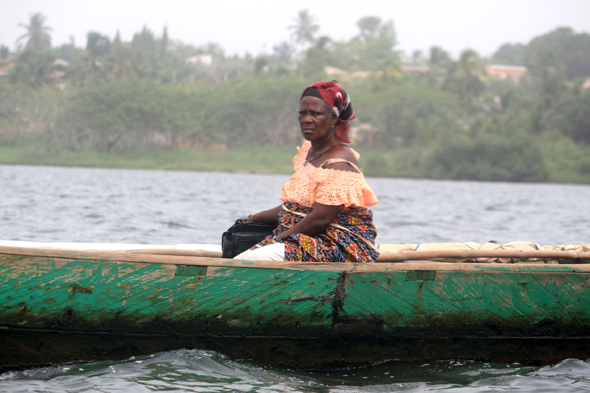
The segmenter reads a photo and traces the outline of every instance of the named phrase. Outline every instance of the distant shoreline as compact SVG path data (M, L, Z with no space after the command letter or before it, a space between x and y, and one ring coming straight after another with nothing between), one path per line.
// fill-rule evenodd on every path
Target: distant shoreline
M50 148L43 146L0 146L0 165L32 165L93 168L201 171L245 173L263 173L289 174L293 173L292 159L296 153L295 147L272 147L248 146L223 150L201 149L119 151L111 152L98 152L91 150L74 151L61 148ZM497 181L520 182L512 179L431 177L423 175L424 165L418 154L424 153L423 149L380 150L369 147L357 148L361 155L361 164L364 174L369 177L379 177L451 180ZM549 177L540 183L583 184L590 184L590 174L585 175L573 174L552 164L552 160L546 160Z

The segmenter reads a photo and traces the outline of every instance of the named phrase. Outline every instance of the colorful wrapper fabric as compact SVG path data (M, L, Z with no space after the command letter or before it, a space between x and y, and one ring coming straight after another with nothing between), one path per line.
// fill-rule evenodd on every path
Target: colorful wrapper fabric
M367 244L367 241L375 245L376 230L372 222L372 212L364 208L342 208L333 222L347 229L345 230L331 226L324 231L314 236L310 236L302 234L294 234L280 239L285 245L285 261L330 262L374 262L379 254L374 248ZM293 202L284 202L285 208L279 215L279 225L272 235L276 236L287 230L298 223L303 217L293 213L309 214L312 209L303 207ZM275 242L270 236L254 247L260 247Z

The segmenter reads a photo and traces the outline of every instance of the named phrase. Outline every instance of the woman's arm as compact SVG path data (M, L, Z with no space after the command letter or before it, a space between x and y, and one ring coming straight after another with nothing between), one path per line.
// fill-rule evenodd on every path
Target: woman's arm
M248 221L253 222L269 222L278 223L278 215L282 209L282 205L277 206L277 207L250 215L248 217Z
M280 234L276 239L279 240L284 237L292 234L299 233L312 236L323 231L332 223L342 206L338 206L326 205L316 202L311 213L310 213L298 223L286 231Z

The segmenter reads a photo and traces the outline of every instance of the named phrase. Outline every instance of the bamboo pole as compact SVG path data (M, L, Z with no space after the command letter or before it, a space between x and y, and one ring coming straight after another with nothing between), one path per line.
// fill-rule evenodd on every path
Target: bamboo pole
M50 256L64 258L96 259L102 260L197 265L226 266L241 266L244 261L221 259L221 252L202 250L163 249L141 249L121 251L71 250L25 247L16 247L0 246L0 254L5 254L39 256ZM449 264L458 263L462 260L473 260L477 258L512 258L517 260L538 259L546 259L562 261L573 263L590 264L590 252L533 250L529 251L517 250L432 250L426 251L392 252L384 251L376 261L381 263L418 262L422 263L435 262L446 262L453 259L457 260ZM314 264L309 262L285 262L257 261L253 264L261 268L273 268L278 266ZM251 262L246 265L253 267ZM324 265L334 265L332 262ZM448 261L440 261L444 258Z
M71 260L85 260L111 262L128 262L170 265L204 266L215 268L239 268L276 269L343 272L366 272L424 270L459 271L485 271L487 267L500 266L510 271L544 271L544 265L521 263L471 263L441 261L431 260L419 260L420 254L427 252L385 253L383 257L397 256L396 261L392 263L383 260L377 261L383 263L326 263L304 262L270 261L250 261L225 259L221 258L132 253L125 251L94 251L0 246L0 263L5 255L11 255L47 258L57 258ZM565 271L590 273L590 252L577 252L578 262L560 264L559 268L570 269ZM508 252L515 256L514 251L502 250L493 251L487 250L468 250L472 251L485 251L488 256L493 252L495 256L508 257ZM464 250L445 250L445 255L455 254L459 253L463 257L467 256ZM401 260L401 254L412 254L412 260ZM551 251L560 255L566 253L570 258L574 256L571 252ZM16 263L27 263L26 258L17 260ZM536 251L533 257L538 258L540 252ZM436 255L440 256L442 251Z
M386 251L381 253L376 262L403 262L413 260L431 260L435 261L438 259L465 259L488 258L509 258L521 260L534 259L569 260L573 260L586 261L590 260L590 252L562 251L530 250L531 251L517 250L433 250L429 251L391 252Z
M172 249L161 249L156 248L152 249L136 249L124 251L131 254L158 255L187 256L197 257L220 258L222 257L222 251L204 250Z
M563 251L543 250L531 250L527 251L523 250L432 250L428 251L395 252L385 251L381 253L376 262L400 262L421 260L424 261L442 259L458 259L497 258L510 258L519 260L536 259L567 260L579 260L581 261L590 260L590 252ZM157 255L164 255L187 256L217 258L221 258L222 253L219 251L195 250L167 249L136 249L125 252L134 254Z

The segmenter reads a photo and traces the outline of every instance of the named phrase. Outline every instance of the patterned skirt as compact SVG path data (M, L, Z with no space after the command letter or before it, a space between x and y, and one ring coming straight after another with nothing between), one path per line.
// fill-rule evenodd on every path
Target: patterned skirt
M376 230L372 222L372 212L364 208L342 208L333 221L337 226L330 226L322 232L313 236L304 235L300 233L287 236L281 239L285 246L285 261L326 262L374 262L379 255L378 251L368 243L375 245ZM276 236L287 230L304 218L301 214L308 215L313 209L303 207L296 203L286 202L282 211L279 215L279 225L272 234ZM270 236L254 247L259 247L274 243L274 241Z

